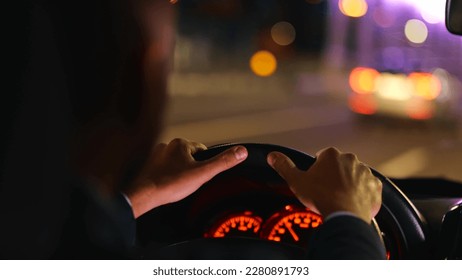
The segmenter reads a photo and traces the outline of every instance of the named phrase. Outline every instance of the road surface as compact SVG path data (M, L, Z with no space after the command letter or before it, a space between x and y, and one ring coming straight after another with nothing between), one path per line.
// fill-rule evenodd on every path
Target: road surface
M414 176L441 177L462 181L462 133L457 126L415 123L397 120L364 120L350 112L346 105L345 98L321 92L310 94L275 91L271 93L248 94L178 95L172 96L168 112L167 123L161 140L165 142L177 137L181 137L211 145L234 142L252 142L276 144L290 147L311 154L325 147L334 146L344 151L356 153L361 160L389 177L401 178Z

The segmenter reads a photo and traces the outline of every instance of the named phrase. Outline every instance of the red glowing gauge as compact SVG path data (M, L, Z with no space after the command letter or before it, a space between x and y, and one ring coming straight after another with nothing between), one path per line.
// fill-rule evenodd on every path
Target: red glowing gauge
M245 211L247 212L233 214L228 216L221 220L206 233L204 237L214 237L214 238L239 236L240 237L258 237L259 233L261 227L262 219L249 211Z
M291 206L286 206L284 210L272 216L265 225L262 231L262 237L268 240L295 244L303 246L307 245L311 234L312 234L312 229L318 227L322 222L322 217L308 209Z

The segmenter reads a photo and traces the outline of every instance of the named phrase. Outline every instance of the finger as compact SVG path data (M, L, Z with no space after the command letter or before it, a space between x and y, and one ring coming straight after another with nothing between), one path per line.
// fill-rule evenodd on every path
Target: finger
M341 153L337 148L333 147L330 147L323 149L319 151L316 154L316 156L319 160L321 157L321 159L325 157L329 157L331 156L336 157L340 155Z
M295 177L301 173L301 171L299 170L291 159L285 155L279 152L272 152L268 154L267 159L268 164L284 179L291 185L295 181Z
M199 163L198 171L206 182L218 174L233 167L242 162L247 158L248 152L246 148L242 146L237 146L229 149L219 154L208 160Z
M373 198L373 204L371 210L371 218L375 217L378 213L381 207L382 203L382 193L383 185L381 181L377 178L375 176L372 180L371 185L372 183L372 188L376 190L375 195Z
M200 151L206 150L208 148L204 144L196 142L190 142L189 145L189 153L192 155Z
M207 149L207 148L204 144L187 140L188 139L178 138L174 138L168 145L169 149L176 152L181 154L184 156L188 157L192 160L193 160L192 155L193 154L199 151Z
M188 153L188 145L189 141L187 139L179 138L175 138L169 142L167 146L167 150L169 150L169 153L180 154Z
M362 164L361 163L356 155L352 153L345 153L340 156L344 158L349 162L356 163Z

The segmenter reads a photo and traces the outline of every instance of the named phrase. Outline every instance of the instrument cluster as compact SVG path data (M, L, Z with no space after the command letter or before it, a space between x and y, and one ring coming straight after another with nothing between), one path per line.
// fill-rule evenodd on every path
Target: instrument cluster
M220 215L205 232L204 237L218 238L229 237L244 237L259 238L277 242L287 243L303 247L306 246L314 228L318 227L322 222L322 217L309 209L295 205L286 205L284 208L272 214L266 219L257 213L247 210Z

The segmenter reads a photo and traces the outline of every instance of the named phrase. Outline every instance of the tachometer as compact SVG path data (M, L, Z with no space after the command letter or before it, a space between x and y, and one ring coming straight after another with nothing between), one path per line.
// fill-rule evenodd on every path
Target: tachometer
M261 234L263 238L278 242L283 242L295 244L302 246L306 246L312 233L312 229L318 227L322 222L322 217L319 215L306 208L300 208L288 205L281 211L273 215L264 226Z
M238 236L243 237L259 237L259 232L261 227L262 219L249 211L244 211L246 212L232 214L227 216L216 223L205 235L205 237L212 237L216 238L225 237L234 237Z

